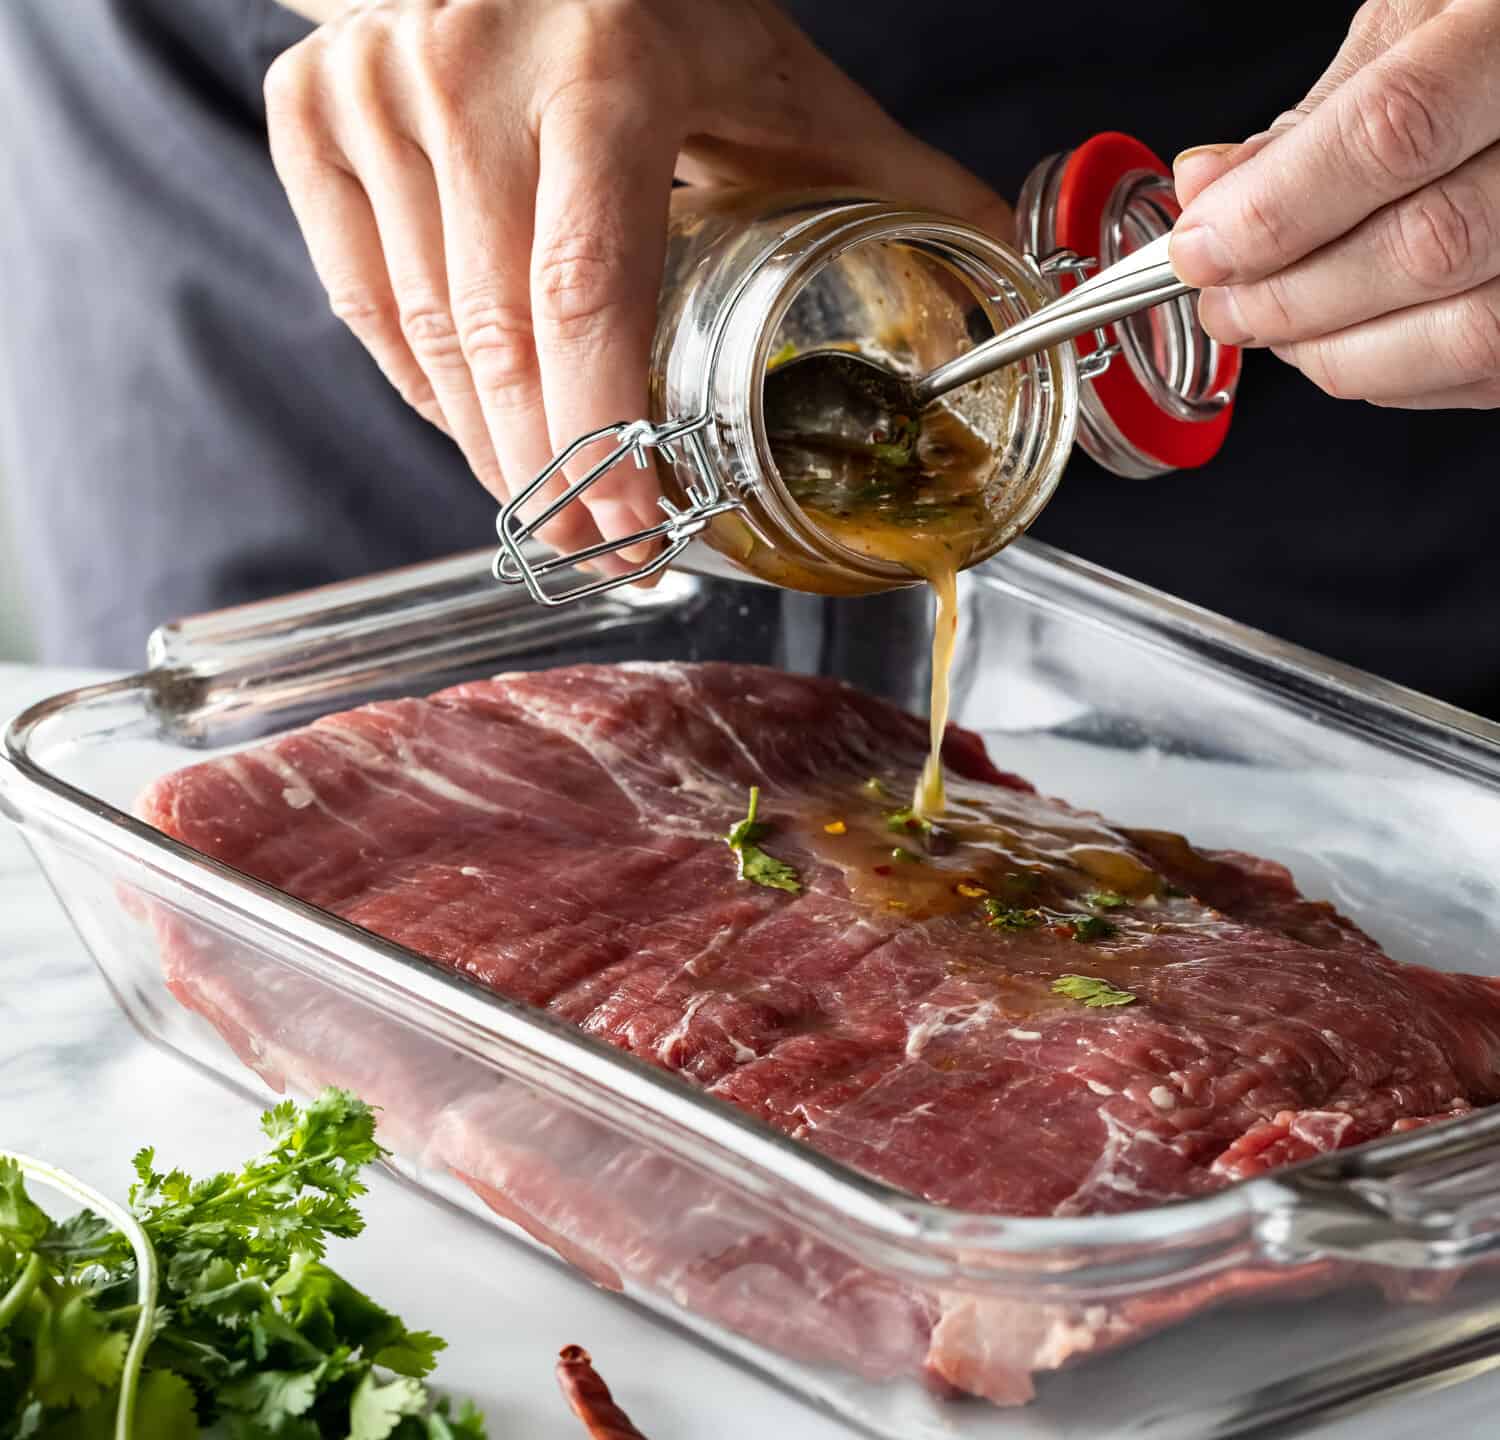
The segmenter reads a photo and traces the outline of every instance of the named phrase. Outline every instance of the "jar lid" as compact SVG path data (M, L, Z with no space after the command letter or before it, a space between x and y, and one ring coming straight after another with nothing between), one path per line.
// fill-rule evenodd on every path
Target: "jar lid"
M1096 334L1076 340L1081 363L1079 443L1093 459L1118 475L1141 477L1203 465L1218 452L1228 431L1241 364L1240 349L1216 343L1198 324L1193 293L1106 328L1104 354ZM1180 212L1168 167L1146 145L1125 134L1106 131L1071 151L1044 159L1028 179L1017 212L1022 241L1064 293L1080 282L1086 269L1109 264L1170 230Z

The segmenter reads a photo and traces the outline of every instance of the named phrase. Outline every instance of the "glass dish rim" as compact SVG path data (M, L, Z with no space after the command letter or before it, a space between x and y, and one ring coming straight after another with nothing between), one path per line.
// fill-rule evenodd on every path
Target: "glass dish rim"
M454 1039L459 1034L512 1047L496 1064L513 1069L520 1049L566 1103L593 1085L651 1120L651 1141L736 1189L784 1208L832 1242L886 1268L931 1276L937 1264L945 1281L977 1289L1041 1280L1064 1293L1126 1282L1148 1244L1163 1266L1152 1283L1182 1278L1170 1258L1211 1246L1221 1265L1285 1213L1314 1197L1325 1204L1356 1180L1367 1187L1500 1146L1500 1106L1322 1156L1196 1197L1111 1216L1019 1217L962 1211L917 1198L816 1152L659 1070L546 1014L494 994L403 947L195 851L46 769L27 748L46 722L85 705L131 697L190 674L215 674L211 657L201 656L184 664L155 664L126 676L66 690L31 704L8 722L0 748L0 810L25 827L40 818L101 845L194 892L215 912L243 916L259 932L283 933L297 952L313 952L327 983L346 991L353 976L403 1000L401 1019L436 1035L431 1023L443 1013L451 1033L440 1038L485 1062L484 1050ZM1024 594L1029 604L1124 633L1135 642L1175 653L1256 688L1290 694L1351 728L1500 791L1500 725L1272 637L1027 538L970 572L973 583ZM1460 1222L1427 1226L1433 1269L1467 1264L1471 1251L1444 1251ZM459 556L389 573L409 587L425 573L463 574ZM378 576L320 588L317 613L333 611L355 586L367 592ZM1347 1214L1377 1238L1383 1219L1351 1200ZM1069 591L1091 593L1088 610L1065 603ZM488 550L474 553L475 575L488 575ZM154 656L168 650L153 638ZM1044 584L1064 594L1041 595Z

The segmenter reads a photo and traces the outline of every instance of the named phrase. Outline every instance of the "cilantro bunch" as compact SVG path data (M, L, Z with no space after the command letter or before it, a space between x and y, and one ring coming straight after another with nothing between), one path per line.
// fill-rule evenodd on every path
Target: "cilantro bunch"
M137 1154L128 1211L42 1162L0 1154L0 1440L471 1440L486 1440L481 1416L468 1404L456 1413L423 1384L445 1342L407 1326L323 1263L326 1240L360 1234L361 1169L385 1153L374 1139L374 1112L351 1094L330 1089L304 1108L285 1101L261 1117L269 1148L239 1171L195 1181L181 1171L159 1172L151 1149ZM26 1193L27 1176L65 1192L88 1207L67 1220L55 1221Z

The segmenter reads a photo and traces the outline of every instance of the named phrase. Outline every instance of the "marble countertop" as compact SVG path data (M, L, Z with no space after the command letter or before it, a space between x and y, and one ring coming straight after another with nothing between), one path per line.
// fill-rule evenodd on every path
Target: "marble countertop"
M350 1278L414 1325L434 1330L451 1341L435 1378L450 1392L472 1396L488 1415L492 1437L580 1440L581 1430L565 1411L552 1381L552 1359L566 1342L586 1345L629 1414L655 1440L731 1440L774 1433L781 1440L848 1440L853 1432L517 1244L432 1204L385 1176L375 1176L365 1205L369 1228L358 1241L337 1246L331 1258ZM130 1156L137 1146L154 1142L162 1160L198 1173L238 1163L256 1148L255 1112L249 1104L142 1041L122 1016L17 833L0 819L0 1146L41 1155L116 1194L128 1186ZM1298 1432L1317 1440L1399 1440L1434 1432L1456 1439L1494 1435L1500 1422L1500 1373L1384 1402L1337 1421ZM26 667L0 666L0 721L35 699L96 677Z

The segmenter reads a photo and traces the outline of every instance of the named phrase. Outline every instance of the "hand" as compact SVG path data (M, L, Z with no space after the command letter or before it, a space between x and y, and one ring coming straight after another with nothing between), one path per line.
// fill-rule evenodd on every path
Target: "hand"
M1182 214L1171 250L1174 266L1183 281L1204 288L1198 311L1207 331L1222 342L1268 346L1329 394L1407 408L1500 407L1500 82L1500 0L1370 0L1357 12L1345 45L1308 97L1263 134L1237 146L1198 148L1179 157L1175 169Z
M1002 201L962 168L901 130L766 0L368 0L277 58L265 81L272 156L334 310L361 340L408 403L455 439L477 477L500 500L529 481L561 447L581 433L646 414L648 354L655 322L671 184L796 186L848 183L958 215L1008 235L1012 217ZM655 473L623 465L559 515L545 538L565 550L620 537L658 522Z

